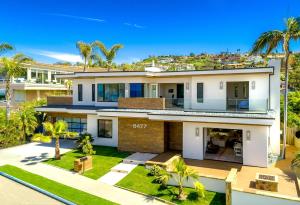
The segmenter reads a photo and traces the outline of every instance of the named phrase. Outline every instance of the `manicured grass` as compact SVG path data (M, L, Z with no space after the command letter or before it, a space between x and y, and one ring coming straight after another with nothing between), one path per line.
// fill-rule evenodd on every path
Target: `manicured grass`
M5 166L0 166L0 171L3 172L20 179L26 182L36 186L54 194L70 201L79 205L99 205L97 204L106 205L112 205L116 203L114 203L93 195L87 193L73 188L56 182L52 180L43 177L26 171L16 167L9 165L3 165Z
M144 193L149 195L154 196L170 201L174 203L185 205L221 205L225 204L225 194L207 191L206 191L205 195L206 195L205 199L197 199L194 189L188 188L184 189L186 194L188 195L187 200L183 201L176 200L176 193L178 193L178 189L173 186L169 186L163 190L160 186L161 185L154 182L154 176L148 176L149 171L143 166L138 166L127 176L117 184L118 186Z
M83 175L85 176L93 179L97 179L105 174L110 171L110 169L119 163L126 157L130 155L130 153L126 152L119 152L116 148L112 147L100 146L94 146L94 151L96 151L96 153L92 156L93 158L93 169L86 171ZM78 150L76 149L74 150L66 153L62 155L61 160L50 159L44 162L46 163L63 168L69 170L73 170L74 166L74 160L76 159L85 156Z

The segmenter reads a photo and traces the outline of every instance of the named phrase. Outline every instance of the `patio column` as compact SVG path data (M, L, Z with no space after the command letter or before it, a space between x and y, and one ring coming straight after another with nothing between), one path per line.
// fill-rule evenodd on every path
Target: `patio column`
M225 181L225 185L226 191L225 189L226 197L226 205L232 205L232 184L236 179L237 173L237 169L234 169L233 167L229 173Z

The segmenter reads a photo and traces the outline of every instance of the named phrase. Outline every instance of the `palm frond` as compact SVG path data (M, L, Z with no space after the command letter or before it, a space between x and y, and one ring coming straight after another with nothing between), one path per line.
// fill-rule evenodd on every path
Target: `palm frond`
M11 44L5 43L1 43L0 46L0 54L7 51L15 49L12 47L14 46L9 45Z
M46 136L40 133L34 135L33 136L31 139L33 142L40 142L49 143L53 140L52 139L50 136Z
M276 30L272 30L274 31L270 31L262 33L259 37L255 42L250 53L250 54L254 54L263 53L268 54L274 49L278 46L283 43L284 35L284 33L280 31Z

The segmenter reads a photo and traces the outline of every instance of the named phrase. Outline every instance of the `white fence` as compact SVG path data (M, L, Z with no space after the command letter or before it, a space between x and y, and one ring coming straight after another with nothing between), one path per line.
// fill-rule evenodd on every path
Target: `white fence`
M232 205L300 205L300 198L288 198L283 196L281 197L282 196L269 195L269 196L264 193L265 194L257 194L245 192L234 190L232 190Z

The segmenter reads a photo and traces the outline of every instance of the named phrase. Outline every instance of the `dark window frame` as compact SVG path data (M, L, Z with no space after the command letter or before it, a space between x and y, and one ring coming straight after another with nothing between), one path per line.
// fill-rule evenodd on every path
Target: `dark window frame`
M78 84L78 101L83 101L83 85L82 84Z
M110 119L98 119L97 122L97 133L98 131L97 136L99 138L107 138L111 139L113 134L113 121ZM100 132L100 125L102 125L103 126L104 124L104 129L102 129L106 131L103 131L107 133L105 133L104 134ZM105 122L109 122L110 127L109 128L110 130L107 132L106 130L108 127L105 126L109 125ZM111 134L112 135L106 135L109 131Z
M102 84L104 83L98 83L97 86L97 102L118 102L118 99L116 100L107 100L106 98L105 91L108 86L113 85L118 85L118 95L117 93L118 98L122 97L125 97L125 83L108 83ZM101 91L99 91L99 89L101 86Z
M95 84L92 84L92 100L94 103L95 99Z
M198 84L197 82L197 103L203 103L204 101L204 83L199 82ZM199 90L201 87L202 91L200 93Z

